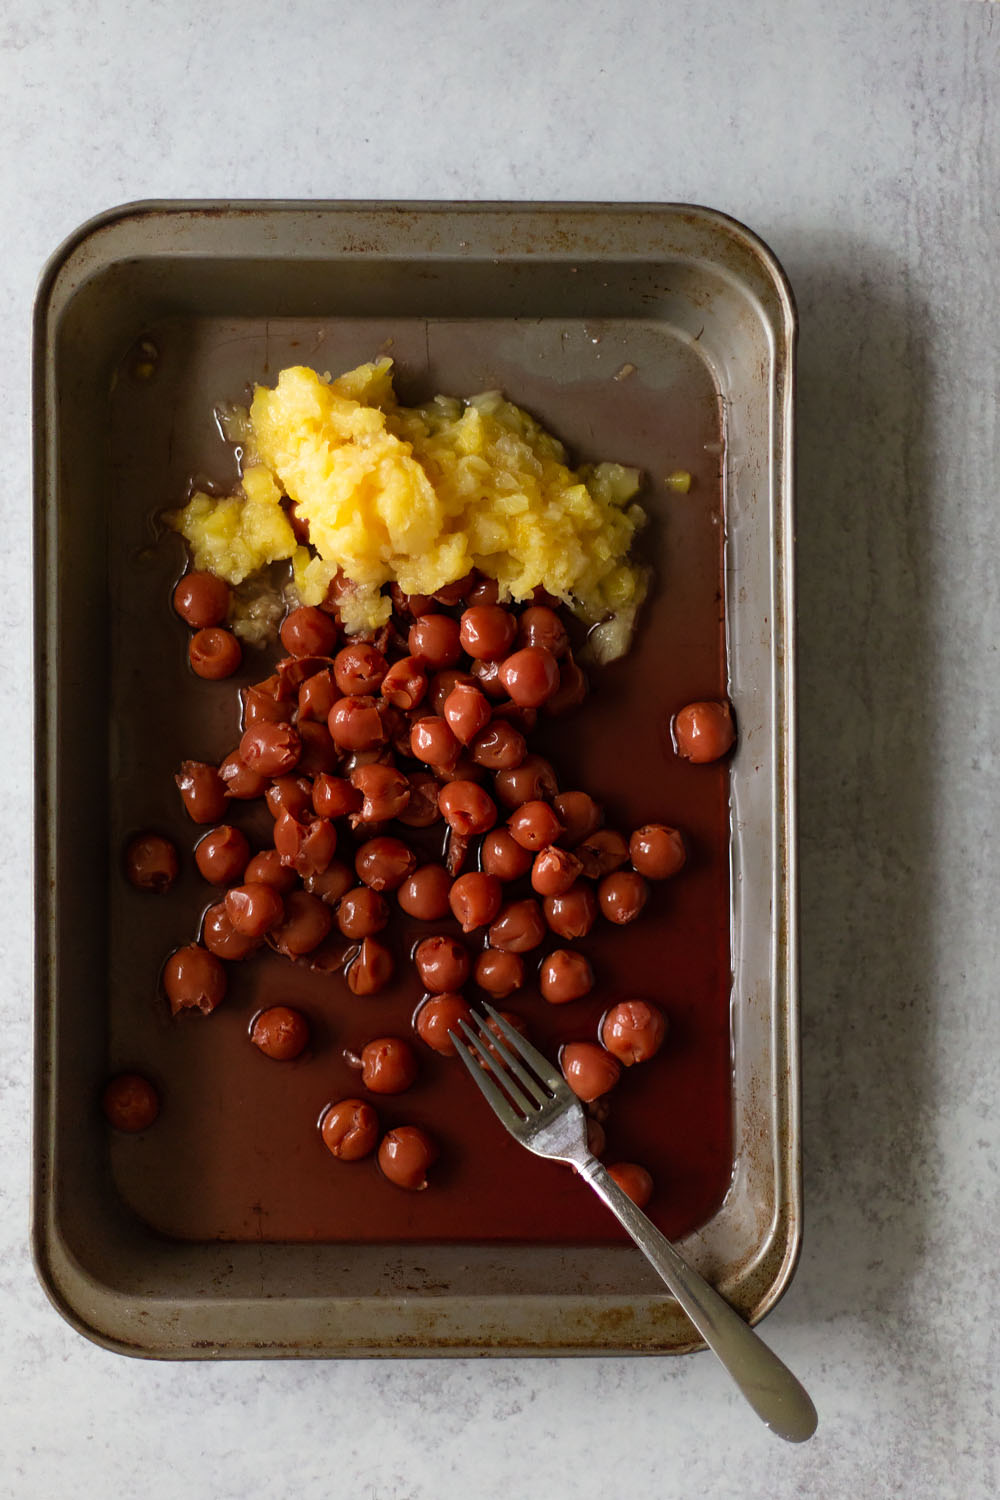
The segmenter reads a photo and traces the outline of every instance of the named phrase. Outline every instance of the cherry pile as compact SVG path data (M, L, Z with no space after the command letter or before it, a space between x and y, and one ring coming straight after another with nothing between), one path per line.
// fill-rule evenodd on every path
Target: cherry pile
M373 996L391 982L397 960L385 939L395 908L431 929L410 955L426 994L412 1023L418 1041L444 1055L455 1055L448 1032L471 1013L462 993L471 980L496 1003L523 987L531 955L555 935L561 945L545 954L536 974L541 995L554 1006L589 994L595 979L586 956L571 945L601 920L624 926L641 916L652 881L674 876L685 863L684 841L676 829L653 823L625 835L604 826L603 810L584 790L561 790L552 763L529 749L540 715L563 714L585 698L588 683L571 649L571 631L554 600L540 592L520 611L498 604L496 584L475 573L430 598L393 591L390 622L367 638L343 635L335 604L292 609L279 628L285 655L270 676L243 691L242 737L220 765L186 760L175 777L185 809L196 825L212 825L194 849L198 871L225 894L205 912L200 940L179 948L166 961L163 980L172 1013L214 1010L227 993L227 963L242 961L264 946L325 973L342 972L353 995ZM626 1000L613 1006L601 1021L599 1041L563 1045L558 1061L570 1086L591 1109L590 1144L598 1154L604 1145L597 1102L618 1083L622 1068L652 1058L665 1038L665 1016L645 1000ZM209 574L188 573L174 591L174 608L194 630L188 658L198 675L224 679L241 664L240 642L225 628L229 589ZM374 1037L356 1061L361 1083L370 1095L403 1093L417 1074L415 1043L403 1037ZM334 1156L350 1161L376 1150L379 1123L370 1102L351 1098L333 1102L321 1121L322 1137ZM422 1188L438 1148L418 1126L399 1126L378 1144L378 1162L390 1182ZM172 843L155 834L142 834L127 848L126 872L138 888L164 892L177 876L178 858ZM267 1057L296 1058L308 1043L308 1023L298 1011L277 1005L255 1017L249 1037ZM225 821L230 804L263 798L273 818L273 843L254 853L244 832ZM627 1191L644 1203L653 1187L644 1169L623 1163L614 1171ZM433 924L454 916L469 942L433 932Z

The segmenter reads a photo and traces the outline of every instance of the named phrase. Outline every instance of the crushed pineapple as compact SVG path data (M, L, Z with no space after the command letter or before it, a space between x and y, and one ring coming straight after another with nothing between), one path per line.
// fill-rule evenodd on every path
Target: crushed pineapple
M183 534L190 544L195 568L213 573L236 586L271 563L291 557L297 545L293 529L280 503L282 496L269 470L260 465L253 465L243 472L243 494L219 499L199 491L194 494L185 508L168 516L171 525Z
M295 590L304 604L321 603L333 578L340 575L339 609L348 630L368 630L385 622L392 608L382 586L395 581L407 593L432 594L476 568L499 582L501 599L525 600L538 585L567 603L588 623L628 621L628 631L601 630L599 655L621 654L646 588L645 572L627 561L632 539L646 515L632 500L639 486L639 472L611 462L572 471L562 445L527 413L493 391L464 401L441 396L418 408L404 408L395 402L391 360L383 358L332 380L302 366L282 370L274 389L257 385L250 410L242 494L218 500L198 492L170 521L190 542L195 565L237 583L276 559L291 557ZM282 505L284 496L295 502L297 517L308 523L310 547L298 546Z
M287 590L287 570L282 563L254 575L232 589L227 625L244 643L262 648L276 637L283 617L288 607Z

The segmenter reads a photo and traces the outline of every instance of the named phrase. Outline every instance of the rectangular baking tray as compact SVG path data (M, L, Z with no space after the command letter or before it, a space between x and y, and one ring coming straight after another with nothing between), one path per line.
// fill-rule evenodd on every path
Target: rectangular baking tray
M685 1316L632 1248L441 1244L401 1246L191 1242L159 1236L128 1211L114 1188L105 1129L93 1101L107 1070L106 995L115 954L108 919L109 647L115 608L109 593L109 390L123 358L159 320L173 316L271 320L421 320L428 333L491 320L515 338L551 319L570 337L641 349L650 361L697 357L710 377L724 416L725 597L731 695L741 732L731 776L733 1179L720 1209L679 1248L751 1322L773 1307L794 1273L801 1231L795 833L793 546L794 299L776 258L750 230L719 212L688 205L146 202L111 211L85 224L55 254L42 276L35 312L34 399L37 696L36 1003L33 1241L38 1276L57 1309L84 1335L123 1354L167 1358L396 1355L678 1353L701 1347Z

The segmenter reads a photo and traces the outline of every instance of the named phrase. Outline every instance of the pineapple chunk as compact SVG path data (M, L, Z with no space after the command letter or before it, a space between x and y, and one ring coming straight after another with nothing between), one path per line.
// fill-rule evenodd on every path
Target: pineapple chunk
M395 581L408 593L432 594L475 568L498 582L502 599L525 600L538 585L567 602L590 622L627 614L630 625L646 585L627 554L646 516L632 500L639 486L639 472L611 462L573 472L560 442L497 391L461 402L443 395L416 409L397 406L390 359L380 359L332 379L301 366L284 369L273 388L256 386L249 416L251 462L243 474L242 494L218 500L200 493L171 520L191 544L195 562L235 584L277 559L292 558L295 593L305 603L321 603L339 573L338 606L347 629L371 630L386 620L391 608L381 589ZM309 528L309 548L298 547L282 503L287 496ZM622 632L604 632L616 642Z

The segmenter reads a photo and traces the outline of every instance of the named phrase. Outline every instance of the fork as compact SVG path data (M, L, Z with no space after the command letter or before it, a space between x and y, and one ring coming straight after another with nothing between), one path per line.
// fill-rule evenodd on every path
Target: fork
M799 1381L730 1306L686 1261L612 1178L607 1169L587 1150L585 1117L580 1103L559 1072L489 1004L482 1005L494 1024L488 1028L474 1011L482 1036L463 1019L459 1021L464 1040L453 1030L448 1033L475 1083L513 1137L537 1155L572 1164L613 1213L666 1284L700 1335L721 1361L753 1409L769 1429L787 1441L800 1442L810 1438L818 1425L814 1405Z

